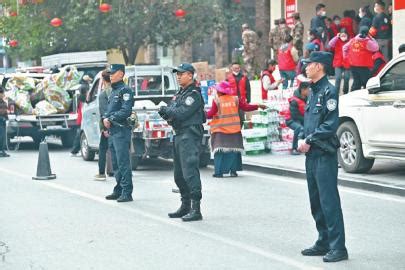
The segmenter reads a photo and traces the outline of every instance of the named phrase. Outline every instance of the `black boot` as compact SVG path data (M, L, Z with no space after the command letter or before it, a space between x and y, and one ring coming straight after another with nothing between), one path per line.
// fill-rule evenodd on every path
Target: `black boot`
M186 215L182 217L182 220L185 222L202 220L203 218L200 211L200 201L192 200L191 205L191 211Z
M175 212L171 213L168 213L168 216L171 218L180 218L186 215L190 212L191 206L191 201L188 199L184 199L180 200L182 201L180 208Z

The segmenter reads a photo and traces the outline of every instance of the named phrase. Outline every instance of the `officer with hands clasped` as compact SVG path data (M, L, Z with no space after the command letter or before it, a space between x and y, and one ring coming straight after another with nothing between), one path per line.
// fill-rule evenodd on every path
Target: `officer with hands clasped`
M112 194L106 196L106 200L117 200L117 202L127 202L133 200L132 195L133 188L132 179L132 174L130 158L131 125L129 124L128 119L131 115L134 102L133 93L131 89L122 81L125 73L125 66L121 64L112 64L110 67L110 76L112 91L108 99L107 111L103 117L103 124L108 130L111 137L109 143L114 171L114 175L117 182Z
M176 212L168 214L170 218L182 218L183 221L194 221L202 219L200 208L200 201L202 197L199 167L199 154L204 130L202 125L206 120L204 110L204 102L199 88L194 84L194 76L195 70L191 64L183 63L172 71L177 74L177 79L181 88L174 96L171 102L168 106L162 106L158 113L172 126L175 133L174 140L174 178L181 195L181 206Z
M312 80L311 89L312 91L306 105L304 123L304 132L300 135L301 139L298 143L298 151L306 153L306 171L308 188L312 215L315 221L318 232L318 239L312 247L305 249L300 253L305 256L323 256L323 262L336 262L348 259L348 253L345 244L345 234L343 217L337 183L338 166L337 155L337 149L340 145L336 135L339 121L338 116L338 93L335 87L328 81L327 72L331 67L332 63L332 54L325 52L312 52L309 59L306 62L307 65L306 70L307 77Z

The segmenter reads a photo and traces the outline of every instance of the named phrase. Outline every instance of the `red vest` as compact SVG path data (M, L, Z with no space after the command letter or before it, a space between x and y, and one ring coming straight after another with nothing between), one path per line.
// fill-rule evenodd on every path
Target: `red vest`
M378 51L374 53L372 57L374 63L375 62L377 61L375 60L381 59L383 62L384 63L380 65L374 74L371 75L374 76L375 76L383 69L387 62L385 59L384 55L379 51Z
M296 63L295 63L291 53L292 45L289 45L287 49L286 50L282 50L281 47L278 51L278 62L279 70L282 71L295 71L296 65Z
M343 46L348 42L343 42L339 37L335 45L334 52L333 66L334 68L338 67L339 68L343 67L347 69L351 68L350 67L350 64L348 60L349 59L344 59L343 54Z
M355 37L355 34L353 28L354 22L353 24L353 19L348 17L345 17L341 19L340 26L341 30L343 28L345 28L349 36L349 38L351 38Z
M367 49L367 44L369 40L368 38L360 40L356 39L355 38L352 42L349 49L349 57L350 65L354 67L365 67L372 68L374 63L373 62L373 58L372 60L373 53Z
M213 116L213 121L209 122L210 128L210 133L216 133L218 132L228 134L233 134L237 133L241 131L239 112L239 102L237 97L229 95L223 95L215 100L218 108L218 112Z
M316 45L318 45L319 49L319 51L324 51L324 46L320 39L318 38L315 39L310 42L313 43Z
M292 100L295 100L297 102L299 111L302 116L304 116L305 112L306 101L305 103L305 101L295 96L293 96L288 100L290 104ZM285 111L284 116L286 121L290 120L291 118L291 113L289 109Z
M227 80L230 84L234 95L244 99L247 101L246 87L247 79L247 78L244 74L238 84L235 77L233 74L229 74L231 75L228 75Z
M271 72L270 74L270 71L266 69L267 70L262 71L261 78L260 77L261 84L262 96L262 100L267 100L268 96L268 95L266 88L265 90L263 84L263 80L262 80L264 76L268 76L270 79L271 84L272 84L276 81L275 80L273 76Z

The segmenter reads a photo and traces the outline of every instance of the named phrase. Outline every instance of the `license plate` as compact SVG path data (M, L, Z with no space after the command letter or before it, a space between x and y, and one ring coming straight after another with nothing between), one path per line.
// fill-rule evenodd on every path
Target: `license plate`
M50 125L52 126L46 126L45 129L52 130L59 129L63 127L59 126L54 125L56 126Z

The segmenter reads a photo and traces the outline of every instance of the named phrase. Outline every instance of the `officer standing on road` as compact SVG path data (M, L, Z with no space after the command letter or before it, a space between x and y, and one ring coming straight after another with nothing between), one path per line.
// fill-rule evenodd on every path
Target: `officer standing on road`
M134 103L133 93L131 89L122 81L125 73L125 66L121 64L112 64L110 67L110 76L112 91L108 99L108 105L107 110L103 118L103 124L109 131L111 138L109 141L109 145L111 153L114 173L117 182L112 194L106 196L106 200L117 200L117 202L127 202L133 200L132 195L133 188L132 179L132 173L130 159L130 155L131 127L128 120L132 112L132 108Z
M194 84L194 76L195 70L191 64L187 63L183 63L172 71L177 74L177 79L181 87L179 91L174 96L169 106L161 106L159 113L173 128L175 133L174 142L174 178L181 195L181 206L176 212L168 214L170 218L182 218L183 221L196 221L202 219L200 208L200 201L202 197L199 167L199 154L204 130L202 124L206 121L204 109L204 103L200 89Z
M307 62L306 73L308 78L312 80L311 88L312 92L307 102L304 120L304 131L298 144L298 151L306 153L306 171L308 188L312 215L316 223L316 227L318 231L318 239L312 247L305 249L300 253L305 256L323 256L323 262L336 262L348 259L348 253L345 244L345 235L343 217L337 183L338 166L337 155L337 150L339 143L336 134L339 122L338 115L338 93L335 87L328 81L327 72L332 67L332 54L325 52L312 52Z
M4 89L1 85L0 87L0 157L10 157L8 156L10 155L5 152L6 138L6 122L8 118L7 105L7 104L4 99Z

